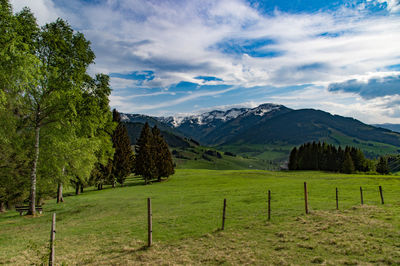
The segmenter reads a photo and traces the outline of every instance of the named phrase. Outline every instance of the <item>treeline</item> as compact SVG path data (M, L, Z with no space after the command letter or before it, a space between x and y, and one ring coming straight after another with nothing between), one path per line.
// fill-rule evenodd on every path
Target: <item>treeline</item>
M59 202L63 201L62 194L63 186L74 185L78 194L85 186L96 185L100 190L104 184L110 184L114 186L117 181L122 185L131 171L142 174L138 169L143 161L136 160L125 128L121 122L117 111L111 112L109 105L109 96L111 92L108 75L98 74L93 77L88 74L88 67L94 63L95 56L88 41L82 33L75 32L68 23L60 19L39 27L33 14L26 8L15 15L8 0L0 0L0 212L13 205L29 201L29 214L35 215L35 205L40 204L43 199L54 196L57 191ZM141 150L151 149L150 154L155 161L158 155L167 156L159 150L157 145L153 144ZM172 172L155 170L159 165L159 160L154 162L155 166L150 176L158 178ZM140 159L141 154L137 153L135 157ZM162 143L160 139L151 143ZM146 175L146 182L150 178Z
M290 154L288 166L289 170L317 170L339 172L345 173L362 172L367 172L376 171L384 174L388 173L387 162L385 168L385 160L382 156L379 162L375 167L375 162L366 158L363 153L359 148L346 146L344 150L339 146L338 148L331 144L316 142L302 144L299 148L295 147L292 150Z

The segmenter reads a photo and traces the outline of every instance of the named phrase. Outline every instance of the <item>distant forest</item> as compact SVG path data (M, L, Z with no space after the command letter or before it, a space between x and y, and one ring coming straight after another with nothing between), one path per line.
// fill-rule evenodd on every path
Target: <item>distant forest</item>
M362 151L358 148L346 146L344 150L339 146L338 148L333 145L324 142L322 143L311 142L313 143L306 143L297 148L298 147L293 148L290 154L288 166L290 170L317 170L339 172L345 173L362 172L367 172L376 171L380 173L386 174L389 172L387 159L381 157L376 167L373 160L366 159Z

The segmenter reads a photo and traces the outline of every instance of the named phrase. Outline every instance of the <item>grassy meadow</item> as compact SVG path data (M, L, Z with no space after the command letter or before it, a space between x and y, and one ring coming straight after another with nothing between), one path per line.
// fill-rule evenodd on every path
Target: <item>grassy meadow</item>
M180 169L167 181L144 186L140 179L130 178L125 187L109 188L99 191L89 189L79 196L67 196L64 203L57 205L54 199L46 202L43 214L35 218L20 215L13 210L0 215L0 264L12 264L19 265L47 263L48 258L48 246L52 213L57 212L56 241L56 262L61 265L86 264L100 265L153 264L308 264L314 263L331 265L346 264L400 264L400 176L347 175L319 172L276 172L256 170L200 170ZM153 247L146 248L147 234L146 197L152 197L153 219ZM310 215L304 215L303 181L308 182ZM272 220L267 222L266 193L268 189L272 191ZM227 198L227 218L224 232L220 232L223 198ZM381 206L378 188L380 184L384 189L385 204ZM335 187L339 189L339 212L335 208ZM364 205L360 206L360 185L364 191Z
M279 170L279 165L269 160L252 157L243 157L238 155L232 156L226 155L219 151L205 147L197 146L199 147L193 147L189 149L177 149L182 158L174 157L174 161L178 169L198 169L221 170L244 170L248 169L257 170ZM212 150L221 153L221 159L216 156L206 155L204 152L208 150Z

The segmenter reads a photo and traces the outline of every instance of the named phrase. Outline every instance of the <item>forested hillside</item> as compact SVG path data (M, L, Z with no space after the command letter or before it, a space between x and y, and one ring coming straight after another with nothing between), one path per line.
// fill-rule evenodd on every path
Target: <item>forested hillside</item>
M147 121L151 124L158 124L163 131L177 136L195 139L204 145L215 146L219 149L247 156L258 157L264 159L281 161L287 160L290 150L295 146L308 142L316 141L326 142L330 144L345 146L353 146L361 149L368 158L376 158L382 155L397 153L400 149L400 134L387 129L371 126L352 118L335 115L319 110L307 109L293 110L281 105L271 104L264 104L254 108L235 108L224 111L217 110L197 115L176 118L172 117L152 117L141 115L125 115L125 122L142 122Z

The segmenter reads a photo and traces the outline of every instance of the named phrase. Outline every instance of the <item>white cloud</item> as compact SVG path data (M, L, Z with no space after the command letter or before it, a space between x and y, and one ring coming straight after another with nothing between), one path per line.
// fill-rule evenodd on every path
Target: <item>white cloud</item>
M367 79L371 77L390 75L385 66L400 64L400 17L394 14L389 16L375 16L358 9L343 8L335 12L291 14L276 12L272 15L263 15L243 0L165 1L120 0L106 1L101 4L85 4L77 0L64 2L65 6L58 6L57 1L45 0L12 0L16 11L25 5L29 5L41 23L53 20L60 15L71 23L74 28L82 31L91 42L97 57L91 72L122 73L144 70L155 71L155 79L141 83L140 88L166 88L181 81L197 82L203 85L227 84L247 88L255 86L276 87L309 84L325 87L334 82L341 82L351 79ZM393 121L394 107L389 108L386 113L377 111L374 100L366 101L355 95L342 97L337 93L331 101L332 94L322 90L309 90L291 95L292 100L280 96L274 99L278 103L287 103L292 106L329 108L329 111L356 116L365 120L382 119L382 121ZM110 103L125 112L150 112L159 108L190 101L196 97L213 97L205 92L200 92L183 97L179 95L169 103L154 105L145 102L139 105L131 105L128 98L119 98L116 93L120 89L137 86L134 81L112 78L111 83L115 90ZM276 42L260 49L270 49L282 52L281 56L269 58L253 57L249 54L234 54L224 53L215 48L217 44L227 40L238 39L249 39L270 38ZM379 4L385 3L389 12L396 13L400 8L399 2L395 0L367 0ZM224 80L205 82L195 80L195 76L215 76ZM324 100L324 107L319 103Z
M174 106L178 104L184 103L188 101L203 97L212 97L217 96L236 89L238 89L234 87L216 91L188 92L186 95L173 100L160 102L161 103L149 104L137 104L133 105L129 100L132 98L151 96L159 95L164 94L173 94L168 92L160 93L155 93L148 95L141 95L123 96L119 96L111 95L110 99L119 110L123 110L123 112L137 112L150 110Z
M43 25L47 23L51 22L55 20L59 17L63 17L63 14L59 8L58 10L52 0L11 0L10 3L12 4L14 12L18 12L22 10L22 8L27 7L29 7L34 14L37 19L39 25Z
M400 11L400 2L397 0L367 0L367 2L373 2L381 4L386 4L388 11L392 12L396 12Z

